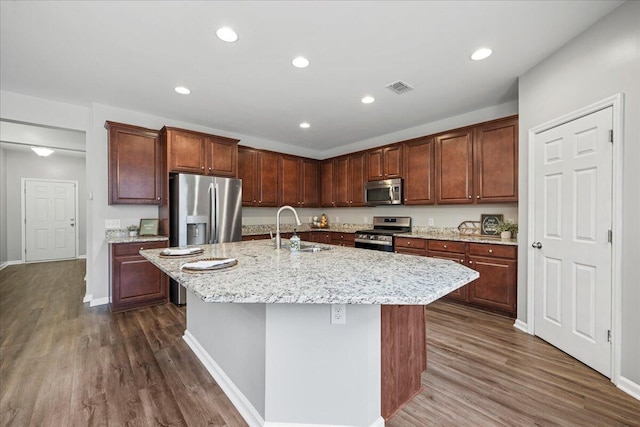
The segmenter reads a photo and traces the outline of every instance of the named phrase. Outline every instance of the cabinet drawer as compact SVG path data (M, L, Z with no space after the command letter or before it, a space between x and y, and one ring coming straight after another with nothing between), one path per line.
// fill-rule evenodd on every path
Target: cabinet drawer
M114 245L113 252L114 256L138 255L141 249L149 249L164 248L168 247L168 241L156 241L154 242L146 242L132 243L116 244Z
M355 234L353 233L349 233L331 232L331 239L334 240L348 242L354 242L355 238Z
M417 238L395 237L395 246L398 247L407 248L426 249L426 240Z
M517 247L515 246L498 245L470 243L469 246L469 255L476 255L494 257L507 258L512 259L516 259Z
M456 253L460 253L465 254L465 247L466 243L462 242L443 241L437 240L428 240L428 250L431 251L452 252Z

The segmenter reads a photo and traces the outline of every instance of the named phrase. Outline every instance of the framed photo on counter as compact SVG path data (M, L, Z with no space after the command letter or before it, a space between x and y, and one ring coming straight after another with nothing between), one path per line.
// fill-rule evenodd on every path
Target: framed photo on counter
M497 227L503 220L503 214L481 214L481 235L498 235Z
M139 236L154 236L158 235L158 231L159 221L158 219L140 219L140 225Z

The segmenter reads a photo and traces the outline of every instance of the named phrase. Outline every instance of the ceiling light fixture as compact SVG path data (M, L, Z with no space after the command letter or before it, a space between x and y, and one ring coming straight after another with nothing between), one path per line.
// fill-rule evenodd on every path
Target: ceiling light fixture
M491 55L492 54L492 50L488 48L481 48L477 50L469 57L473 60L477 61L485 59Z
M235 31L228 27L220 27L216 32L217 37L223 41L231 43L236 42L238 39L238 35Z
M186 95L191 93L190 89L187 88L182 86L175 87L175 91L180 94Z
M362 103L367 104L373 103L375 100L375 98L371 96L366 96L361 99L361 101Z
M309 66L309 60L304 57L300 56L298 56L292 60L292 63L295 67L300 68L305 68Z
M48 148L42 147L31 147L31 148L37 155L42 157L46 157L50 155L55 151L53 150Z
M306 122L301 122L299 126L304 129L310 128L310 124Z

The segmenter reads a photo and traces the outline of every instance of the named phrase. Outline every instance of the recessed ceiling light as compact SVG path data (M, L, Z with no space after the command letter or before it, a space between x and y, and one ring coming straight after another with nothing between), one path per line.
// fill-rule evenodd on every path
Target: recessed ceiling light
M37 155L42 157L46 157L53 153L55 151L48 148L42 147L31 147L31 148Z
M375 98L371 96L366 96L361 99L361 101L362 103L367 104L373 103L375 100Z
M491 55L492 54L492 50L488 48L480 48L473 53L470 58L476 61L485 59Z
M310 128L310 124L306 122L304 122L300 123L300 127L305 129Z
M189 89L185 87L179 86L174 89L177 93L181 94L186 95L191 93L190 89Z
M217 37L223 41L231 43L236 41L238 40L238 36L236 32L235 31L228 27L221 27L223 28L219 28L216 32Z
M292 60L292 63L295 67L300 68L306 68L309 64L309 60L304 57L300 56L298 56Z

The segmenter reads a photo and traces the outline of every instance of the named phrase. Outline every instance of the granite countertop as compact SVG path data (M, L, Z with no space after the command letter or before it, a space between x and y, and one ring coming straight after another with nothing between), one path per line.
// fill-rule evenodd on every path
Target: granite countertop
M110 237L106 237L107 243L111 244L134 243L146 242L169 241L168 237L164 236L144 236L128 237L130 236L122 237L118 237L112 236Z
M281 224L281 233L293 232L295 228L296 232L319 231L333 231L338 232L353 233L359 230L371 228L371 225L361 224L334 224L324 228L313 228L309 223L304 223L299 226L289 223L285 224ZM260 225L243 225L242 230L243 237L244 236L269 234L270 230L275 235L276 228L276 224L264 224Z
M502 239L499 237L495 237L480 235L468 235L457 233L451 233L435 231L418 231L414 230L410 233L404 233L394 234L394 236L399 237L419 238L433 240L457 241L462 242L479 243L483 243L503 245L517 246L517 239Z
M205 302L262 303L355 304L403 304L426 305L479 277L479 273L452 261L360 249L318 244L314 245L332 249L314 253L289 251L286 239L281 250L275 250L271 241L248 241L199 246L204 249L204 253L193 257L179 258L159 257L160 249L142 250L142 255ZM230 269L195 273L183 272L180 268L183 263L209 257L238 259L238 265Z

